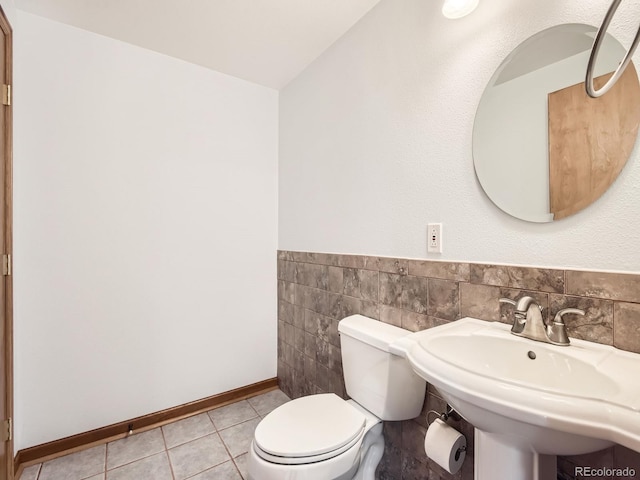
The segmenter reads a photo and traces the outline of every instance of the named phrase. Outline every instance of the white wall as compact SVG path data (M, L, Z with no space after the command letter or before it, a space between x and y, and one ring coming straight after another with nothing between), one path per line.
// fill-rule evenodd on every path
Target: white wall
M280 249L381 255L450 260L629 271L640 272L640 193L640 155L637 147L618 180L599 201L571 218L548 224L533 224L512 218L493 205L483 192L474 175L471 138L475 112L483 91L498 65L521 42L538 31L562 23L586 23L599 26L610 0L519 0L484 0L473 14L457 21L445 19L440 12L442 2L384 0L280 93L279 240ZM622 3L611 31L623 44L628 45L638 25L639 0ZM426 223L444 222L444 254L426 254Z
M194 400L276 376L276 297L278 92L149 51L19 11L15 31L15 341L15 402L16 450Z

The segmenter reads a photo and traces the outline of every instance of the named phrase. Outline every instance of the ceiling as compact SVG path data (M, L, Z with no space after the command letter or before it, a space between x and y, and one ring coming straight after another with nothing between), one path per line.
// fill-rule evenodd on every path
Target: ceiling
M283 87L348 30L381 0L15 0L16 5L19 9L207 67L220 72L276 89Z

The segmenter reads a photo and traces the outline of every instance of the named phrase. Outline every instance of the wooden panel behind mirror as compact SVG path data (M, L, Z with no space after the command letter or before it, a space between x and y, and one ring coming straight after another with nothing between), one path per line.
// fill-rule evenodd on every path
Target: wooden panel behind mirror
M595 99L587 96L583 82L548 94L549 164L549 184L550 210L556 220L567 217L588 206L602 195L615 180L625 164L634 146L640 122L640 87L634 65L630 63L623 75L610 91L601 97ZM595 79L594 83L598 89L607 81L611 73Z

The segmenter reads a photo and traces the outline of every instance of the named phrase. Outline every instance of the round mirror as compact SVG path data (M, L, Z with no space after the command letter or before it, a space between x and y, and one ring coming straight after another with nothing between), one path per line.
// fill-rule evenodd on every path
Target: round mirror
M596 201L615 180L625 164L634 146L640 122L640 87L634 66L630 62L624 74L608 93L596 99L587 96L584 86L586 67L597 28L580 24L566 24L553 27L538 33L523 42L498 67L483 94L476 114L473 132L473 155L476 174L486 194L500 209L517 218L533 222L549 222L570 216ZM608 33L600 50L594 78L597 89L604 84L625 54L625 48Z

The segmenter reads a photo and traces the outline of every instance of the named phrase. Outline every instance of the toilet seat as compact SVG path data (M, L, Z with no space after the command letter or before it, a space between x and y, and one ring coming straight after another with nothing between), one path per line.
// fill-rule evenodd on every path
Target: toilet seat
M292 465L319 462L339 455L360 442L365 432L366 418L363 413L335 394L318 394L296 399L279 407L266 416L256 428L254 436L254 449L256 454L268 462L287 465Z

